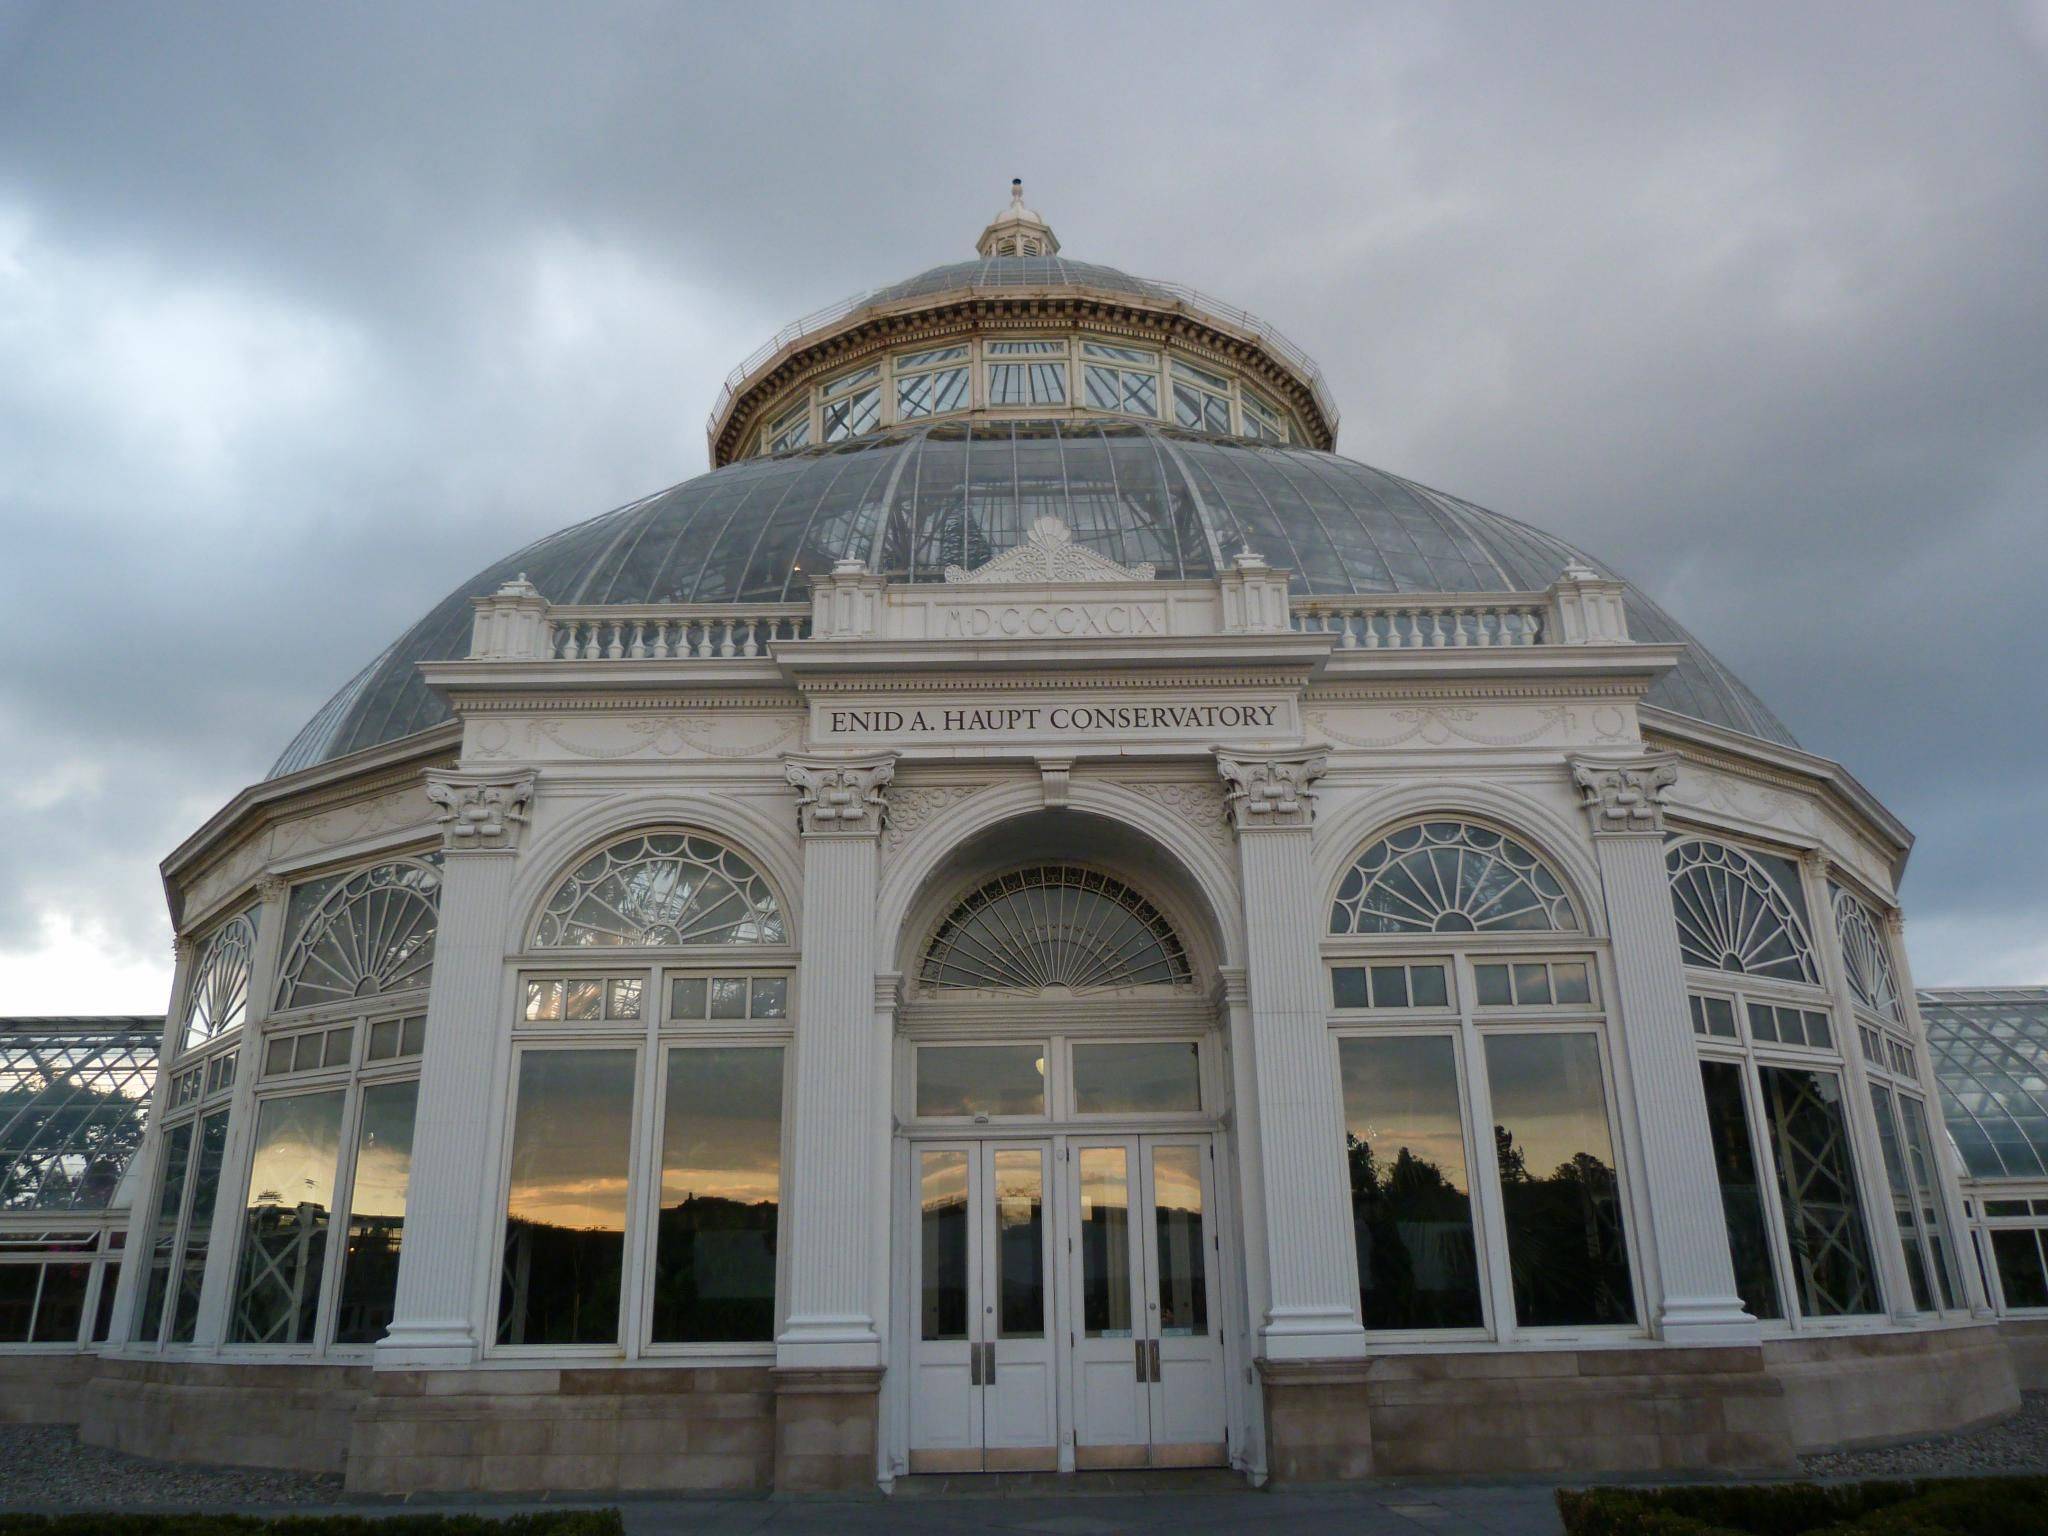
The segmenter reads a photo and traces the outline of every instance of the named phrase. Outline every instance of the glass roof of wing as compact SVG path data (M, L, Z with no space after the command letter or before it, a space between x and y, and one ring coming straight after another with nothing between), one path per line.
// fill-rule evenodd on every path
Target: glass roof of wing
M279 775L414 733L448 719L446 707L418 677L418 662L466 655L471 631L471 601L523 572L552 603L808 603L808 577L851 555L894 581L939 582L949 563L973 568L1017 545L1038 516L1059 516L1081 544L1122 564L1152 563L1158 580L1211 579L1244 546L1291 573L1297 595L1544 591L1571 560L1605 570L1599 561L1527 525L1332 453L1208 436L1143 422L941 422L877 433L840 444L742 460L540 540L471 576L322 708L271 770ZM1770 741L1793 744L1791 734L1749 690L1644 594L1627 591L1631 633L1642 640L1687 642L1685 658L1650 691L1649 703Z
M108 1205L131 1157L141 1144L164 1025L162 1017L122 1016L101 1018L0 1018L0 1212L100 1210Z
M1170 286L1107 266L1052 256L973 259L939 265L903 281L874 290L863 297L863 304L876 305L942 293L963 287L988 288L1074 285L1170 303L1179 295Z
M1980 1178L2048 1178L2048 988L1988 989L1923 990L1918 996L1946 1121L1970 1175Z

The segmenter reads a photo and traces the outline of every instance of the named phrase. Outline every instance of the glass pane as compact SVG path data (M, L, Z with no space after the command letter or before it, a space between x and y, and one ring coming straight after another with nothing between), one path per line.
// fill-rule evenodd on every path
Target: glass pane
M1148 1042L1144 1043L1078 1044L1073 1047L1076 1105L1079 1113L1143 1114L1200 1111L1201 1105L1198 1046L1193 1042Z
M1333 1000L1335 1008L1344 1009L1363 1008L1368 1004L1366 975L1364 967L1337 967L1332 970Z
M1406 1008L1409 1003L1406 968L1397 966L1372 966L1370 970L1372 1005L1377 1008Z
M426 1021L425 1015L415 1015L402 1020L400 1055L417 1055L423 1052Z
M1827 1050L1833 1048L1831 1028L1825 1015L1815 1011L1806 1011L1803 1015L1807 1045Z
M787 1016L788 977L757 978L752 981L751 1002L751 1017L758 1019L781 1019Z
M189 1167L194 1125L190 1121L173 1128L165 1134L163 1169L148 1280L142 1291L132 1333L136 1342L155 1343L159 1337L163 1303L168 1291L171 1265Z
M200 1121L199 1150L193 1178L192 1206L187 1222L180 1280L171 1336L172 1343L193 1342L227 1137L228 1113L223 1109Z
M373 1085L364 1089L335 1333L337 1344L370 1344L384 1337L393 1316L407 1202L418 1087L417 1081Z
M1766 1005L1751 1003L1748 1008L1752 1036L1759 1040L1775 1043L1779 1038L1774 1011Z
M30 1264L0 1265L0 1344L19 1344L29 1341L34 1320L35 1307L41 1279L41 1266Z
M231 1342L305 1344L313 1339L318 1312L322 1271L339 1151L339 1136L344 1094L338 1091L265 1100L259 1107L230 1337Z
M573 1021L594 1021L603 1018L605 984L600 980L571 980L567 985L565 1017Z
M617 1020L638 1020L641 1016L641 999L644 983L641 978L615 978L608 983L607 1017Z
M1901 1095L1899 1103L1914 1186L1920 1202L1922 1230L1931 1248L1944 1308L1954 1308L1961 1303L1961 1281L1956 1268L1955 1245L1933 1176L1933 1152L1923 1103Z
M1894 1120L1891 1094L1882 1087L1873 1084L1870 1089L1886 1175L1894 1206L1894 1212L1915 1308L1924 1312L1931 1309L1931 1295L1916 1218L1915 1205Z
M529 981L526 986L525 1018L530 1021L547 1021L558 1020L562 1017L563 995L563 982L559 980Z
M1199 1147L1161 1146L1152 1149L1152 1176L1158 1273L1159 1331L1162 1337L1201 1336L1208 1332L1206 1302L1206 1256Z
M1552 967L1552 976L1555 986L1555 999L1558 1004L1586 1003L1590 1001L1590 983L1587 967L1582 963L1561 963Z
M1494 1133L1517 1316L1523 1327L1634 1323L1636 1316L1597 1038L1587 1033L1488 1036L1486 1050L1495 1121Z
M1477 998L1480 1004L1486 1006L1508 1005L1512 1000L1510 991L1508 966L1499 964L1483 964L1475 967Z
M1712 1150L1723 1206L1737 1291L1746 1309L1756 1318L1780 1318L1782 1311L1770 1255L1763 1193L1754 1155L1740 1067L1733 1063L1709 1061L1701 1063Z
M83 1319L86 1291L91 1271L90 1264L49 1264L42 1267L43 1282L30 1337L36 1343L72 1343L78 1340Z
M670 1018L682 1020L697 1020L706 1017L708 989L708 981L701 976L672 979Z
M2015 1309L2048 1307L2048 1270L2044 1270L2041 1252L2034 1229L1994 1229L1991 1233L1992 1246L2006 1307Z
M1126 1151L1121 1147L1082 1148L1079 1156L1081 1242L1083 1273L1083 1326L1087 1337L1126 1338L1132 1335L1131 1298L1130 1220Z
M323 1065L329 1067L349 1065L353 1044L353 1029L329 1031L325 1037Z
M1410 970L1410 984L1414 1005L1423 1008L1448 1006L1448 978L1443 966L1413 966Z
M401 1031L400 1021L393 1019L375 1021L371 1026L367 1052L368 1060L380 1060L395 1057L399 1051Z
M1538 964L1517 964L1513 966L1516 1001L1522 1005L1547 1004L1552 1001L1546 966Z
M1847 1136L1840 1081L1834 1074L1770 1066L1760 1070L1768 1137L1771 1144L1801 1309L1810 1316L1829 1316L1876 1312L1880 1306Z
M927 1341L960 1340L967 1338L968 1205L967 1154L958 1150L922 1153L920 1189L921 1217L921 1338Z
M1483 1325L1461 1104L1453 1043L1447 1036L1340 1040L1339 1062L1346 1128L1346 1149L1363 1318L1370 1329L1467 1328Z
M520 1057L497 1340L503 1345L617 1343L636 1053L630 1050L525 1051Z
M784 1051L779 1046L669 1050L651 1338L656 1342L767 1341L774 1337Z
M292 1071L293 1041L289 1037L271 1039L265 1047L264 1071L266 1075L275 1075ZM189 1081L196 1082L196 1073Z
M1044 1114L1043 1046L1023 1045L947 1047L927 1046L916 1050L917 1113L922 1116L1036 1116Z
M995 1173L998 1338L1034 1338L1044 1336L1044 1280L1043 1153L1037 1149L999 1149L994 1153Z
M747 1018L748 980L744 977L721 977L712 979L710 986L710 1018L717 1020L734 1020Z
M1704 1000L1704 1008L1710 1034L1731 1039L1736 1038L1737 1034L1732 1003L1726 999L1710 997Z

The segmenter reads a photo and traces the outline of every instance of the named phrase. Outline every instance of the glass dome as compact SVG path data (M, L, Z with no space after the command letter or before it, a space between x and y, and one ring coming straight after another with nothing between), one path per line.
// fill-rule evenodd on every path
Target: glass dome
M1923 990L1918 997L1946 1121L1971 1177L1986 1178L2048 1178L2048 988L1992 989Z
M807 603L808 576L852 556L895 582L938 582L947 564L975 567L1017 545L1037 517L1058 516L1081 544L1121 564L1152 563L1158 580L1213 579L1243 547L1288 571L1299 596L1544 591L1572 560L1606 569L1579 550L1519 522L1333 453L1197 434L1150 423L1082 420L1056 423L956 421L881 432L832 446L742 460L545 538L475 573L343 688L300 733L271 770L275 776L409 735L447 719L447 708L418 676L417 663L467 654L472 599L523 573L554 604ZM1632 635L1644 641L1686 643L1685 658L1651 690L1651 704L1776 743L1794 744L1791 734L1749 690L1646 596L1631 588L1626 598Z

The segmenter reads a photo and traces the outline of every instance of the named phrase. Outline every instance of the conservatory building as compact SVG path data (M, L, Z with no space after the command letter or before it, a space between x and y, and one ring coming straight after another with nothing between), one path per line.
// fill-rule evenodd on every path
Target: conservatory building
M1254 317L1188 289L1069 258L1019 192L961 260L799 321L732 374L707 427L713 469L486 565L346 684L283 755L166 860L180 962L106 1342L77 1407L86 1437L145 1454L344 1470L351 1489L876 1489L915 1474L1207 1465L1297 1483L1386 1474L1786 1468L1796 1452L1980 1422L2016 1406L2015 1374L1974 1262L1894 897L1911 838L1844 767L1815 755L1665 612L1596 559L1526 525L1337 454L1338 411L1310 357Z

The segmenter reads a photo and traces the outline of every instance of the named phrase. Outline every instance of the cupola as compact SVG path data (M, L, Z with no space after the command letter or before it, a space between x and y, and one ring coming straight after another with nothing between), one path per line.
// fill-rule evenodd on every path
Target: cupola
M1013 178L1011 185L1011 202L982 232L977 245L978 254L984 259L1003 257L1035 257L1056 255L1060 248L1059 241L1043 217L1023 203L1021 178Z

